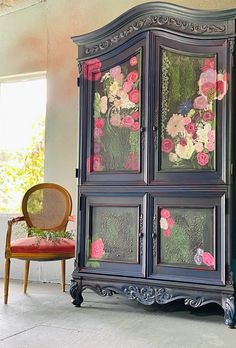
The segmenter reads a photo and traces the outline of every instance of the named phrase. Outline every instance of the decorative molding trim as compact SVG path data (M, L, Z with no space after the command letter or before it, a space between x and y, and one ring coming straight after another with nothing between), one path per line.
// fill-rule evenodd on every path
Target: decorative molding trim
M107 39L102 41L97 44L86 47L85 52L86 55L91 55L107 49L115 45L126 38L132 35L136 32L149 28L157 28L161 27L178 31L190 34L221 34L226 32L226 24L211 23L207 24L186 21L181 19L170 16L156 15L149 15L147 16L141 17L137 20L133 21L128 25L114 35Z

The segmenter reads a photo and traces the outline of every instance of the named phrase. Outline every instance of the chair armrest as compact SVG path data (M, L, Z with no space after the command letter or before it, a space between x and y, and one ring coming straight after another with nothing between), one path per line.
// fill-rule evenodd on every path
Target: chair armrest
M8 227L7 231L6 240L5 255L7 256L7 255L10 251L11 238L12 232L12 228L13 224L18 222L21 221L25 221L25 217L23 216L14 218L8 220Z

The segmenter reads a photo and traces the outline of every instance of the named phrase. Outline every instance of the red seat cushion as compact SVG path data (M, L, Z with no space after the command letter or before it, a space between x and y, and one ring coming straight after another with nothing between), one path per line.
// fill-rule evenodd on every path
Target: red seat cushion
M35 237L26 237L28 238L24 238L16 240L11 242L11 252L16 253L70 253L74 253L75 249L75 241L70 239L61 238L57 240L51 240L39 239Z

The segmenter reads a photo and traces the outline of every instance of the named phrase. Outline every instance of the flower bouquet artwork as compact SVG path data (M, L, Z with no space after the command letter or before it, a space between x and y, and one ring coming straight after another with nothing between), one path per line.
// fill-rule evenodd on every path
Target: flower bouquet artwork
M141 76L141 52L140 50L126 61L118 65L112 67L108 70L103 70L102 62L97 58L86 61L83 65L83 78L92 82L93 94L92 123L91 146L91 153L87 160L87 171L90 172L140 172L140 136L141 108L140 104Z
M188 267L210 269L215 269L215 259L213 255L213 213L211 209L197 208L168 208L164 207L160 209L160 237L161 263L176 265L181 265L184 267Z
M222 71L217 72L216 67L216 61L215 57L205 57L207 58L180 55L172 52L163 50L162 55L162 77L161 114L161 170L176 169L201 170L215 170L216 126L217 122L217 118L222 116L216 114L216 102L221 102L226 95L228 86L227 79L227 73Z

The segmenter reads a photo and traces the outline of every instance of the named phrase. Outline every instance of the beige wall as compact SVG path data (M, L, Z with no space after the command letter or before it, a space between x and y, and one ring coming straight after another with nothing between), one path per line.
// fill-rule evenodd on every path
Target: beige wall
M76 181L74 177L77 160L77 110L78 103L76 81L77 71L76 62L77 50L70 37L92 31L106 24L131 7L149 1L135 0L47 0L36 5L0 17L0 31L1 35L0 48L0 77L10 75L41 71L47 70L48 86L48 99L46 123L46 140L45 181L56 182L65 186L71 192L74 203L76 199ZM181 0L175 1L167 0L170 2L189 7L207 9L219 9L236 7L236 0ZM19 115L23 122L23 115Z

